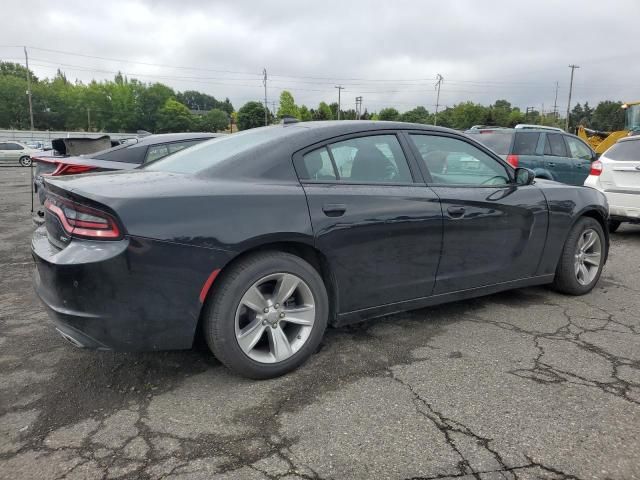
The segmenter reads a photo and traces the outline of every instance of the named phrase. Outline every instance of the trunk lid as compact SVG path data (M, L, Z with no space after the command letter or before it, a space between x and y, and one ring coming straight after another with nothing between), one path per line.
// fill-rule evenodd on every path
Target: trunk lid
M635 193L640 194L640 139L629 139L620 141L614 145L602 155L601 160L603 165L603 169L600 180L605 190L617 193Z

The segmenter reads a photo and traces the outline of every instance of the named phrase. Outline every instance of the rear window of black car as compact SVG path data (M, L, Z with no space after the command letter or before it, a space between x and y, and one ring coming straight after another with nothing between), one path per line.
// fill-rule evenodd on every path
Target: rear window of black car
M625 141L614 144L614 145L602 155L608 158L617 161L640 161L640 140L634 140L632 141Z
M540 136L540 132L518 132L515 136L515 140L512 154L521 155L535 155L538 142Z
M468 135L475 140L481 143L499 155L505 155L509 154L509 148L510 148L513 136L513 132L500 132L484 133L469 133Z
M294 127L273 126L253 129L212 139L152 162L143 167L147 170L158 171L166 171L178 173L196 173L210 168L230 158L262 145L294 133Z

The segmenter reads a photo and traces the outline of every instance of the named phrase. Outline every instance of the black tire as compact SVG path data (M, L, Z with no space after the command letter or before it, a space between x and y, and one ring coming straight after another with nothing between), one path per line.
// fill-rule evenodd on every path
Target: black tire
M24 157L20 157L19 162L21 166L26 167L30 167L32 163L32 159L28 156L22 156Z
M576 222L567 236L563 250L557 266L554 282L552 284L552 288L559 292L571 295L583 295L591 291L599 280L607 253L607 246L603 229L600 223L595 219L588 217L582 217ZM584 285L579 282L576 275L575 256L578 251L578 242L581 236L587 229L591 229L595 231L598 236L601 243L601 258L597 273L590 283Z
M621 222L616 220L609 220L608 223L608 228L610 233L613 233L617 231L621 224Z
M322 279L318 273L309 263L294 255L282 252L273 251L257 253L241 259L224 270L222 277L216 282L208 300L203 320L204 336L210 349L217 359L234 372L242 376L254 379L265 379L277 377L294 370L307 360L318 348L327 325L329 309L326 289ZM273 273L291 273L302 279L310 289L315 303L315 321L306 343L296 352L284 361L273 363L263 363L255 361L243 352L236 338L235 327L235 313L246 290L262 278Z

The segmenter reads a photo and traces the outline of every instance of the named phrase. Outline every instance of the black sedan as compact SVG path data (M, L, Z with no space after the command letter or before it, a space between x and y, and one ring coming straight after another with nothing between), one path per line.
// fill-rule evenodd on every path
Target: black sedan
M535 179L530 170L512 167L481 144L455 131L429 126L387 122L346 121L291 124L261 128L207 141L137 170L47 179L46 223L34 233L32 248L36 265L35 287L60 333L75 345L98 349L151 350L191 348L197 334L203 334L214 355L237 373L254 378L275 377L296 368L316 350L328 324L342 325L364 319L525 286L547 284L564 293L576 295L588 293L598 281L608 253L607 202L598 190Z

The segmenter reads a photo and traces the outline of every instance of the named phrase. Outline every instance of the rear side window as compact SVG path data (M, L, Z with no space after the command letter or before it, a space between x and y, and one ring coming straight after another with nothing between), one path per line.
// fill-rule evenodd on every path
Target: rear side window
M308 153L303 156L303 161L305 169L304 173L301 172L301 177L310 180L336 180L336 177L329 153L325 147Z
M603 156L612 160L619 161L633 161L640 162L640 140L635 140L631 141L624 141L615 144L606 151Z
M145 158L145 163L160 159L168 155L169 155L169 148L167 144L162 144L158 145L154 145L149 147Z
M536 155L536 150L540 135L540 132L517 132L515 135L515 140L512 154L521 155Z
M547 132L546 137L544 154L552 156L565 157L567 156L566 152L566 148L561 134L548 134Z
M508 155L513 136L513 132L505 132L503 133L470 133L469 135L475 140L481 143L499 155Z
M333 144L328 147L333 159L340 180L360 182L405 183L413 182L408 165L396 135L377 135L372 136L354 138Z
M206 139L195 139L197 140L193 140L173 143L168 144L169 153L171 154L199 143Z

